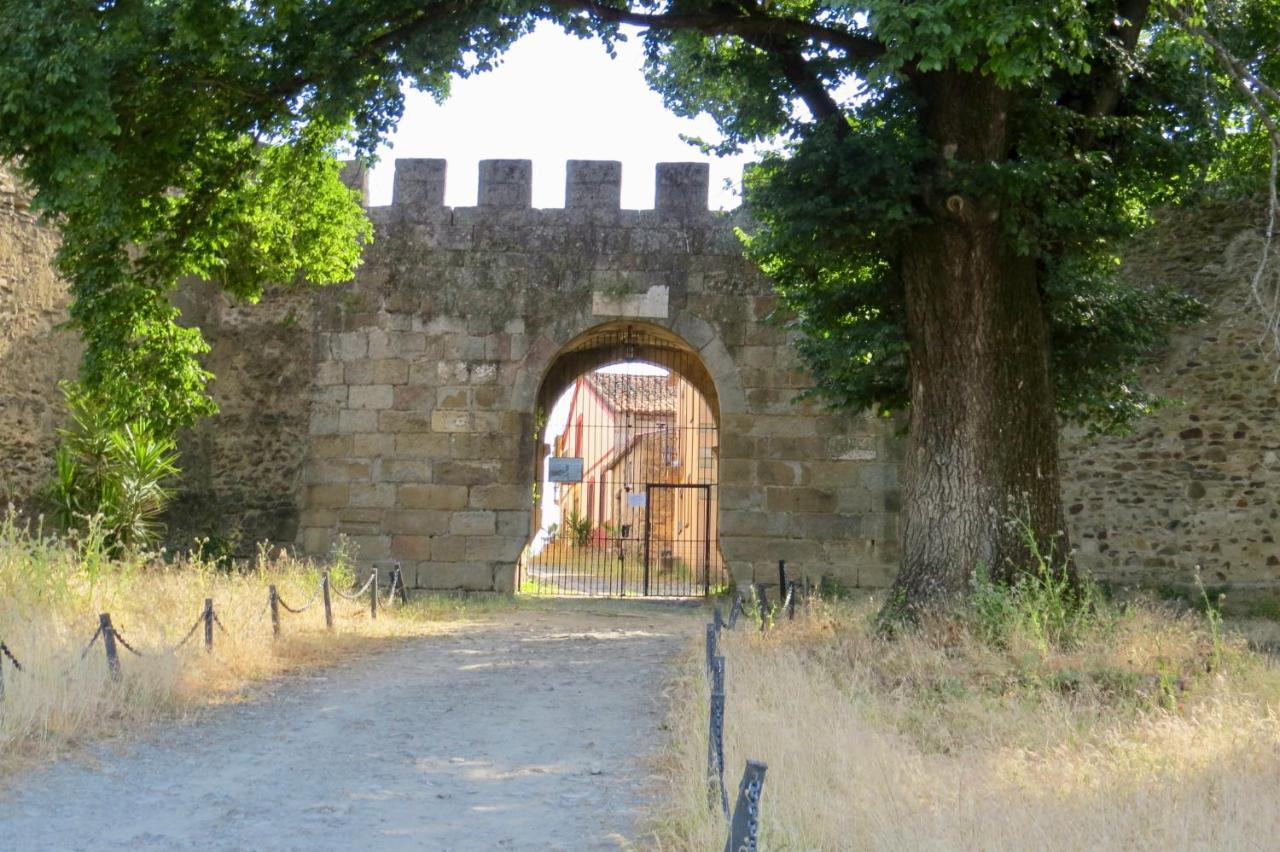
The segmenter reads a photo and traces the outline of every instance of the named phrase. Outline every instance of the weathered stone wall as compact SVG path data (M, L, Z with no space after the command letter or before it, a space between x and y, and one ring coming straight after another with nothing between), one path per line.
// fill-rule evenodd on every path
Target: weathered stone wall
M1242 589L1280 587L1280 425L1280 386L1276 381L1277 364L1261 352L1262 314L1250 301L1249 282L1261 252L1261 212L1246 205L1170 215L1127 252L1125 263L1139 281L1172 285L1199 296L1211 306L1211 319L1178 335L1169 349L1145 375L1149 388L1176 402L1139 422L1131 437L1092 439L1070 432L1063 443L1064 495L1080 563L1116 584L1192 586L1196 565L1202 566L1204 584Z
M11 500L27 508L49 479L57 427L66 415L58 380L74 376L80 348L73 333L55 328L67 319L68 293L51 266L58 242L56 232L41 225L29 206L29 194L19 187L11 173L0 167L0 509Z
M482 162L477 208L445 208L443 161L398 161L393 204L370 210L378 233L354 285L317 294L317 358L300 539L307 552L326 552L339 532L353 537L366 560L401 560L412 583L433 588L510 589L515 561L530 536L535 462L535 413L543 380L567 345L599 326L627 320L666 331L695 354L714 382L721 424L720 492L722 553L738 579L774 577L780 557L855 584L882 585L894 561L896 472L890 440L867 419L831 415L792 401L806 381L784 331L761 321L773 306L768 284L741 256L729 215L708 213L706 167L671 164L658 166L656 210L619 210L619 163L570 162L565 209L530 209L531 167L527 161Z

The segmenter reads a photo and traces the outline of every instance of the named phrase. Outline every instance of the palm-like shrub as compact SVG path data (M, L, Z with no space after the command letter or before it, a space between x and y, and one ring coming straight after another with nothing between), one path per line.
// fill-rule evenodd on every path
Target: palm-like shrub
M60 431L61 443L55 457L55 477L49 492L56 520L63 529L77 536L82 542L105 550L113 556L153 544L164 530L160 517L174 493L167 483L179 474L175 439L157 434L142 423L115 423L109 412L84 396L68 390L67 399L74 425Z

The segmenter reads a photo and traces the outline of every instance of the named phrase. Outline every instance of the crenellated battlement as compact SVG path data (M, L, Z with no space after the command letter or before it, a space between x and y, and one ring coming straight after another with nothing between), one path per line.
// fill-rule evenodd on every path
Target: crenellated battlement
M412 159L396 159L390 210L392 215L422 216L446 209L444 201L447 177L447 162L442 159ZM682 217L709 213L709 167L705 162L658 163L655 170L655 210L663 214ZM622 165L619 161L569 160L566 168L565 209L577 211L619 211L621 206ZM532 160L489 159L479 162L477 207L486 210L532 210ZM349 185L363 189L366 181L363 170L349 168L346 177Z

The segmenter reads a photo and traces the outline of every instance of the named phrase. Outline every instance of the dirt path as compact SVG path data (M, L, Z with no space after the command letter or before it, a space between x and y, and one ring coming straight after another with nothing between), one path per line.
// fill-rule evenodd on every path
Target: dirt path
M96 769L68 762L34 774L0 800L0 846L9 849L610 849L636 840L636 817L652 784L643 761L660 742L661 684L670 656L699 625L687 611L593 606L588 611L518 612L370 656L357 665L287 680L253 703L216 711L198 723L173 727L126 751L103 749Z

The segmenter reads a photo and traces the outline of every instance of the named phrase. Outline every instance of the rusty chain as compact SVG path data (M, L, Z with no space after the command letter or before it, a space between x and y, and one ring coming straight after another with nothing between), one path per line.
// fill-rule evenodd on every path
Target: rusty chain
M127 650L138 657L148 656L134 648L123 636L118 626L113 625L112 630L115 639Z
M0 640L0 653L9 660L15 669L20 672L24 670L23 667L5 643Z
M374 575L371 574L370 578L366 582L364 586L358 591L352 594L348 594L335 587L331 587L332 591L341 597L347 600L352 601L356 600L363 596L365 592L369 589L372 584Z

